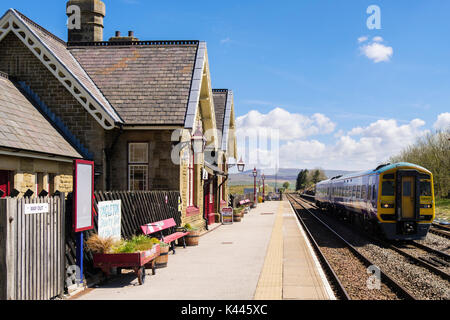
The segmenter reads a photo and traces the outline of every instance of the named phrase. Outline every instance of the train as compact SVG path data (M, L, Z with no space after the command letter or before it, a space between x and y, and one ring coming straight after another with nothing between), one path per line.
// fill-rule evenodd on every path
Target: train
M335 177L315 185L315 201L317 206L354 223L358 223L366 229L379 234L389 240L424 240L435 218L435 203L433 181L433 174L428 170L420 166L410 163L403 162L392 164L383 164L372 170Z

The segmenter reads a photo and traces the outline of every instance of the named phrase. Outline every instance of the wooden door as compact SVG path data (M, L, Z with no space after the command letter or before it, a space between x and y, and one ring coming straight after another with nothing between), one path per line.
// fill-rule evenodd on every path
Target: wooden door
M11 191L10 189L11 187L9 177L9 171L6 171L0 170L0 198L4 198L9 196Z

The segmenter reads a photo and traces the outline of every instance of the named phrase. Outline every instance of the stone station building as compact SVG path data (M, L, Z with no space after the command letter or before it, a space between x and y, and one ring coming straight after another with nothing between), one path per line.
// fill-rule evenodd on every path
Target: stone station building
M79 158L95 161L95 190L180 190L183 222L202 228L206 226L208 214L217 213L227 200L226 179L229 158L237 158L234 124L234 105L231 91L213 92L206 43L201 41L139 41L131 31L127 37L121 37L119 32L107 41L103 41L103 20L106 11L103 2L98 0L72 0L67 3L68 13L75 5L81 9L81 29L68 29L68 43L60 39L18 11L10 8L0 19L0 71L8 74L19 91L25 93L30 105L42 115L60 136L56 144L63 152L56 153L52 148L44 152L66 159L55 164L46 156L44 165L35 160L33 169L23 170L25 161L16 159L16 164L6 168L5 161L0 161L0 181L5 171L10 179L14 175L14 185L19 186L19 181L27 181L18 191L38 185L41 179L56 179L53 189L68 192L72 183L70 159ZM215 208L206 212L205 183L215 175ZM207 154L193 152L191 140L196 131L206 135ZM36 175L34 180L19 174L26 171ZM35 172L44 172L43 178ZM206 179L205 171L210 173Z

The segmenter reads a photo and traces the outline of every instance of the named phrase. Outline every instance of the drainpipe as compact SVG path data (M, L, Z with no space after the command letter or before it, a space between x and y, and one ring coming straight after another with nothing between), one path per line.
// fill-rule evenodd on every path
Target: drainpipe
M110 148L106 148L104 149L106 161L106 189L109 191L111 188L111 160L113 153L114 148L118 142L118 141L120 137L123 133L123 125L119 123L120 128L111 145Z
M226 183L229 178L229 174L226 174L224 181L218 186L218 190L220 190L222 186ZM226 200L227 202L227 206L228 204L228 199ZM220 205L219 206L220 208Z
M203 214L203 218L205 221L206 230L209 231L208 220L208 219L206 216L206 208L205 203L206 201L205 197L206 191L209 187L212 182L213 182L215 175L210 179L206 180L206 181L204 184L203 202L203 207L204 211Z

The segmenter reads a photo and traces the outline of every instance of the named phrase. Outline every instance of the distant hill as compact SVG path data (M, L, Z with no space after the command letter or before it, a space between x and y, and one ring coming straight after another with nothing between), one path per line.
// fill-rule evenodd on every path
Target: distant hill
M284 168L278 170L277 176L275 176L274 170L264 170L265 175L267 183L273 183L276 179L280 185L287 181L292 184L290 185L295 184L298 174L302 169L296 169ZM252 170L249 170L242 173L234 174L230 174L229 180L231 185L253 185L253 179ZM331 178L339 175L343 175L348 174L353 172L351 171L335 170L324 170L325 174L328 178ZM261 177L261 173L262 172L258 171L258 181Z

